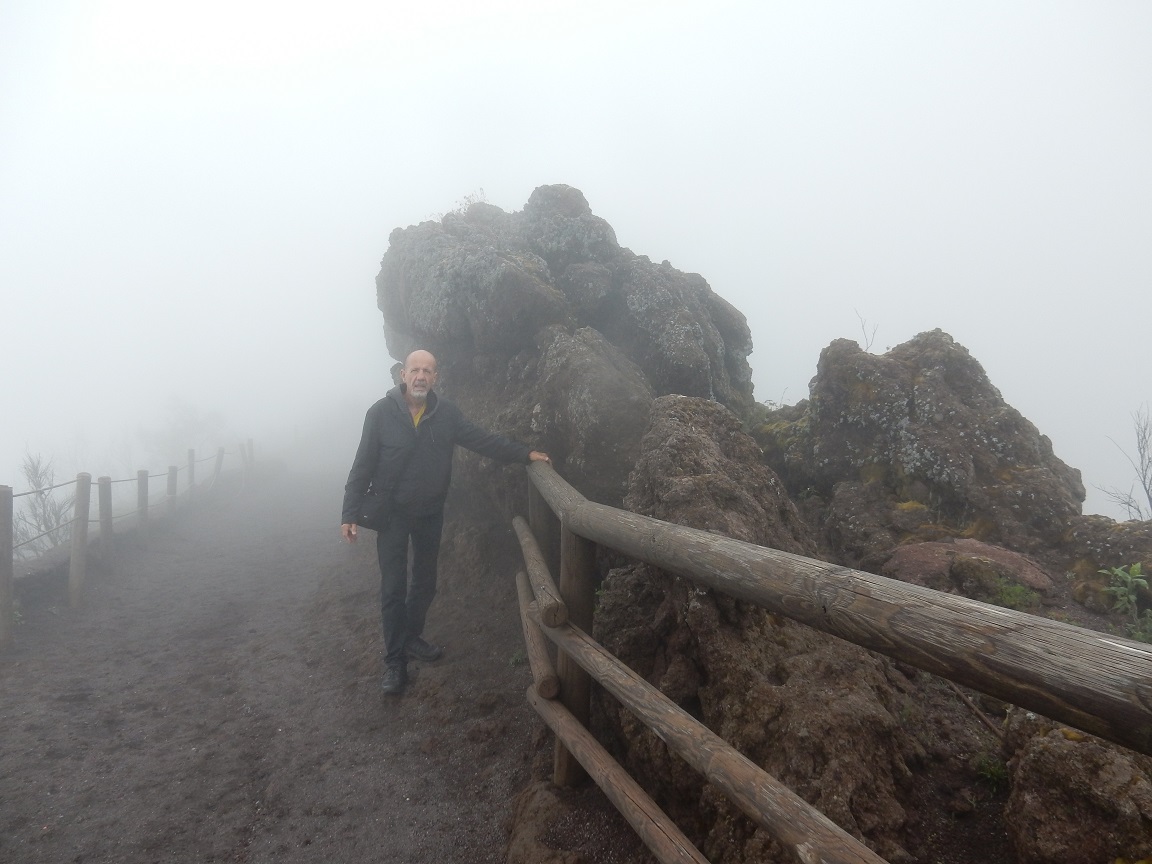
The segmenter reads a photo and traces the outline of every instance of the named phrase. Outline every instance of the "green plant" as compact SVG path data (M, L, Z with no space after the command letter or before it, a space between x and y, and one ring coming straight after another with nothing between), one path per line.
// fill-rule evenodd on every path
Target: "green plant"
M1152 610L1145 610L1140 617L1134 623L1127 625L1127 634L1129 638L1148 643L1152 643Z
M983 753L976 758L973 767L978 778L994 792L998 792L1009 783L1009 771L1005 762L998 756L992 753Z
M514 668L524 665L527 661L527 656L524 650L516 650L511 656L508 661L510 666Z
M1138 562L1131 565L1098 570L1099 573L1110 577L1111 587L1103 589L1114 598L1112 610L1130 616L1135 623L1139 618L1138 600L1140 591L1148 591L1148 584L1142 573L1142 564Z

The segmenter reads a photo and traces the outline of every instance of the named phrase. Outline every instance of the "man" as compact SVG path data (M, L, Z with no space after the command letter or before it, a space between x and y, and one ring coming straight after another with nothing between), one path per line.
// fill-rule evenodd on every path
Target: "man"
M453 452L456 444L502 462L550 461L548 455L484 430L467 420L456 405L436 395L437 361L428 350L416 350L405 359L401 383L368 410L362 436L346 486L340 531L347 542L356 541L358 523L377 529L378 560L381 573L381 608L386 670L381 687L387 694L401 694L407 683L407 659L432 662L440 657L443 649L422 639L427 611L436 592L437 561L443 521L443 508L449 487ZM409 540L413 557L410 583L408 576Z

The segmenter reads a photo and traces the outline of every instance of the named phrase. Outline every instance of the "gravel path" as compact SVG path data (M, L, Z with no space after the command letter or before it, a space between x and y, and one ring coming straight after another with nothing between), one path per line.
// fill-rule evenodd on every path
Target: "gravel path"
M502 862L506 820L515 794L529 782L531 756L549 746L523 696L531 678L523 664L511 572L445 578L430 620L429 637L448 644L445 658L414 669L410 693L399 699L379 695L377 580L371 542L349 547L338 540L339 484L284 476L267 478L256 489L225 491L152 528L148 538L119 538L114 562L95 566L82 608L70 611L56 590L28 596L14 649L0 655L0 862L157 862L161 861L328 862Z

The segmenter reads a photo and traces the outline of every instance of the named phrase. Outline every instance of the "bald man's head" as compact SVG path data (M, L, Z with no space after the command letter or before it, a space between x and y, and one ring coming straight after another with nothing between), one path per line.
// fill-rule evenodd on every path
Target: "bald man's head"
M426 400L429 393L435 385L437 377L437 360L428 350L419 349L410 353L406 359L401 376L405 386L405 396L414 402L421 402Z

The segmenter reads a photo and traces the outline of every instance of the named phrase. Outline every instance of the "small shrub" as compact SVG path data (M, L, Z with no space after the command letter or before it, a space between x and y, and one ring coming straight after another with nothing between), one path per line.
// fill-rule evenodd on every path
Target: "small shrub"
M1140 614L1138 603L1140 591L1148 591L1148 584L1142 573L1142 564L1138 562L1131 565L1098 570L1099 574L1110 576L1111 586L1104 590L1113 597L1113 611L1132 617L1133 622L1138 622Z
M31 490L40 490L24 498L24 510L15 514L13 522L13 542L17 547L16 556L23 559L35 558L58 546L67 543L71 536L72 513L74 495L54 495L51 487L55 485L55 471L50 460L27 453L21 466L25 481Z
M524 665L527 661L527 656L524 650L518 650L513 653L509 659L509 666L515 668Z
M1146 643L1152 643L1152 610L1145 610L1141 616L1133 623L1127 625L1127 634L1129 638Z
M1007 786L1009 781L1009 771L1005 762L998 755L991 753L983 753L978 756L973 765L976 774L980 781L986 785L996 794Z

